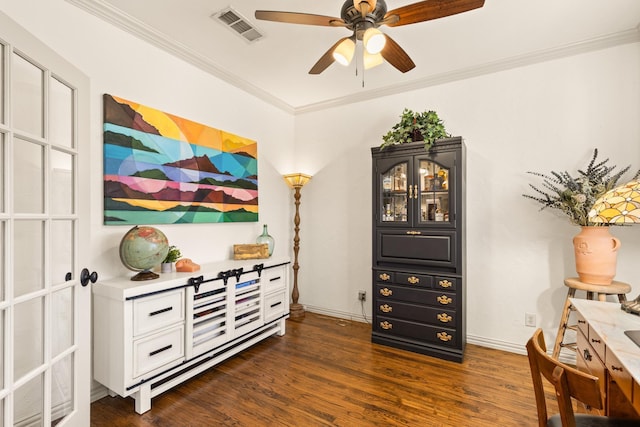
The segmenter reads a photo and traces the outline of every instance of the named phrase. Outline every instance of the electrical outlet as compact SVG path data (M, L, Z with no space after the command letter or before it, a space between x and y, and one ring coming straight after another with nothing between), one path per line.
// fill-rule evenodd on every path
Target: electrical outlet
M358 293L358 300L361 301L366 301L366 291L362 290L361 289Z
M536 325L536 314L532 313L525 313L525 326L531 327L535 327Z

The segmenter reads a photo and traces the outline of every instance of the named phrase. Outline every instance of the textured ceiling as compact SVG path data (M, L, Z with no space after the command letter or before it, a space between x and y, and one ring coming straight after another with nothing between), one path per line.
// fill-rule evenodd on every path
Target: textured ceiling
M347 68L335 63L320 75L309 75L308 71L323 53L340 38L351 34L347 29L278 23L255 20L255 9L303 12L339 17L343 0L304 1L275 0L67 0L72 3L142 38L147 40L229 82L291 112L301 112L417 88L507 68L623 43L640 41L640 0L486 0L483 8L441 19L393 28L384 26L380 29L399 43L415 62L416 68L403 74L387 63L356 75L355 61ZM243 15L265 35L262 40L249 44L209 16L230 6ZM412 3L412 1L387 0L389 10Z

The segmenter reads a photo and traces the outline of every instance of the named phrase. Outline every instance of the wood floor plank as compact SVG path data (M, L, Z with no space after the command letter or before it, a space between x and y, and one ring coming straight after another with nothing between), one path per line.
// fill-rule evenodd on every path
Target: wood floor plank
M523 356L472 345L467 346L463 363L451 362L371 343L371 325L308 313L302 322L287 321L287 334L282 337L272 337L225 362L154 398L151 410L141 416L135 413L132 398L106 397L93 403L91 409L91 426L99 427L259 426L519 426L536 424L536 410L527 359Z

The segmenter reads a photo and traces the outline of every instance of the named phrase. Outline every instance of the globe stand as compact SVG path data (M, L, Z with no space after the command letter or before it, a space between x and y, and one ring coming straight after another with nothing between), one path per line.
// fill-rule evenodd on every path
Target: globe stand
M156 279L160 277L159 274L157 274L149 270L143 270L135 275L130 279L133 281L143 281Z

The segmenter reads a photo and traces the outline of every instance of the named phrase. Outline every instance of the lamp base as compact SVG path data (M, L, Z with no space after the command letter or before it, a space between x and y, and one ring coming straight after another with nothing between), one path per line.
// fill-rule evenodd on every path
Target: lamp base
M303 320L305 316L305 312L304 308L301 304L297 303L293 303L290 307L290 319L293 320L298 321Z

